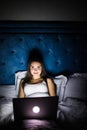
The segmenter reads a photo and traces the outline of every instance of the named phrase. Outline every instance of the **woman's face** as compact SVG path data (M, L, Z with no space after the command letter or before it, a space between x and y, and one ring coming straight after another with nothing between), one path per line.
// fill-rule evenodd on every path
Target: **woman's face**
M36 62L32 62L30 66L30 70L31 74L32 75L34 79L40 78L40 75L42 71L42 67L40 63L35 61Z

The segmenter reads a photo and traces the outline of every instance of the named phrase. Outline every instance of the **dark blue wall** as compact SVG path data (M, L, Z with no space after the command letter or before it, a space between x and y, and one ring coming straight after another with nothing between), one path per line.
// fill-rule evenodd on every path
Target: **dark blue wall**
M85 22L28 22L18 21L20 22L14 21L16 22L6 21L0 22L0 84L14 84L15 80L15 72L22 70L26 70L27 68L27 64L30 50L34 48L39 48L41 51L44 58L44 62L46 66L47 71L52 75L57 75L64 72L87 72L87 23Z

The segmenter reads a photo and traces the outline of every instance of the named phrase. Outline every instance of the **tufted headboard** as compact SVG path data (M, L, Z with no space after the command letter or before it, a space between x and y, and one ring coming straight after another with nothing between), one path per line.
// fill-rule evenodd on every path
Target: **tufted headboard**
M14 84L15 82L15 72L27 69L27 65L29 53L33 48L37 48L40 49L44 58L44 62L47 70L50 74L54 76L63 73L68 74L66 73L83 72L87 72L87 23L85 22L53 22L29 21L0 21L0 84Z

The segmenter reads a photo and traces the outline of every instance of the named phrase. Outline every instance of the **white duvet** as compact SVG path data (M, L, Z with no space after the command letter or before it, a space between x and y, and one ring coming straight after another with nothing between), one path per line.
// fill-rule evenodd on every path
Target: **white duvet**
M8 123L9 121L13 121L14 120L13 111L13 105L12 101L14 97L17 97L15 89L15 85L0 85L0 124L3 123Z
M12 99L10 98L4 97L0 99L0 123L8 123L9 121L13 121L14 120L13 111L13 106Z

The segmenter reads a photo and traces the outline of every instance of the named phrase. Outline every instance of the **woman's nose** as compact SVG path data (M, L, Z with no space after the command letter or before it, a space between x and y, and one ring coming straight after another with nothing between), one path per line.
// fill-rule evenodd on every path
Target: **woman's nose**
M35 71L37 71L37 68L34 68Z

